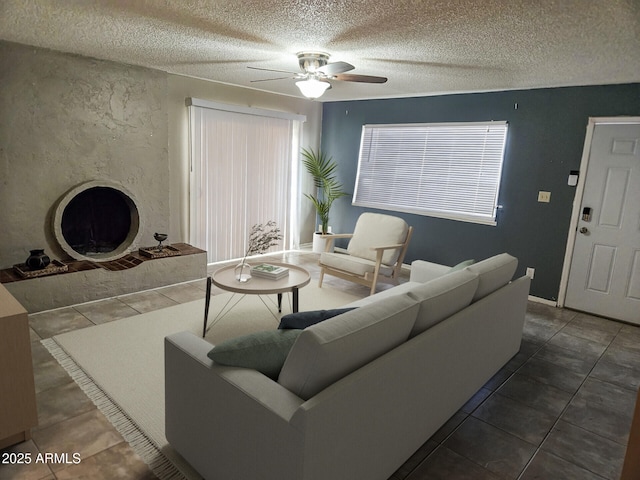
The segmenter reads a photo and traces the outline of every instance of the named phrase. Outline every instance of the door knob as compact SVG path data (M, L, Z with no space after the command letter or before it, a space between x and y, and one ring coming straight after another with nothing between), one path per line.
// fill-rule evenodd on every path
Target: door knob
M585 234L585 235L589 233L589 232L588 228L584 227L581 227L579 231L580 233Z

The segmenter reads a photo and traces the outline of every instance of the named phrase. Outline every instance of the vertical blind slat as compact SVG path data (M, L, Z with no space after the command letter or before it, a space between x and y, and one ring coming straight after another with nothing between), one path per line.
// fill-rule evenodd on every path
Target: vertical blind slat
M289 248L291 221L290 216L293 150L294 120L237 113L190 105L192 170L191 174L190 241L193 245L208 251L208 263L242 257L245 253L248 236L252 225L274 220L284 234L282 248Z

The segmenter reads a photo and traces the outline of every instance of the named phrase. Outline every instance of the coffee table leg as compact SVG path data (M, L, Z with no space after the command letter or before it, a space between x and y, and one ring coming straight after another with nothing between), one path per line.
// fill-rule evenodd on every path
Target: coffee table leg
M208 319L209 310L211 297L212 281L212 276L207 276L206 287L205 307L204 318L203 333L202 337L204 338L206 334Z
M298 295L299 291L298 287L293 287L292 289L293 303L293 313L297 313L299 309L299 300Z
M277 295L278 301L278 309L279 313L281 313L282 295L282 293L278 293Z

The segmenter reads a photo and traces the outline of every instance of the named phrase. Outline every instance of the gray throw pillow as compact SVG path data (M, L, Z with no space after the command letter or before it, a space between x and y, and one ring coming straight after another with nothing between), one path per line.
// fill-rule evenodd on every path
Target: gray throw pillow
M273 379L277 379L292 346L303 330L274 330L258 332L234 338L223 342L215 346L207 354L210 359L221 365L248 368L256 370Z
M283 316L278 327L280 329L304 329L310 326L318 323L351 310L356 307L351 308L346 308L326 310L318 310L294 313Z
M474 259L470 259L459 263L451 268L447 273L449 273L461 270L468 266L472 265L476 262L475 261Z

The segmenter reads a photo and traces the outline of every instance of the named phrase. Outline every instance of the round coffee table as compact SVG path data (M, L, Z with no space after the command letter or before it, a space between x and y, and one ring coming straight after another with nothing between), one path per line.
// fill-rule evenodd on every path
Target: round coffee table
M235 265L224 267L216 270L210 278L212 283L223 290L244 295L260 295L277 294L278 298L278 311L281 312L282 294L291 292L293 298L292 305L292 309L294 313L298 312L299 304L299 289L310 283L310 273L305 269L296 265L280 262L267 262L271 265L281 266L289 269L289 274L282 278L276 280L260 277L254 275L248 282L242 283L238 282L235 277ZM205 315L203 331L203 337L208 329L207 325L208 311L206 311ZM228 301L218 314L212 325L221 315L229 303ZM240 301L240 299L227 310L227 312ZM208 288L207 296L210 296L210 289ZM252 264L257 265L264 262ZM206 308L208 310L208 301Z

